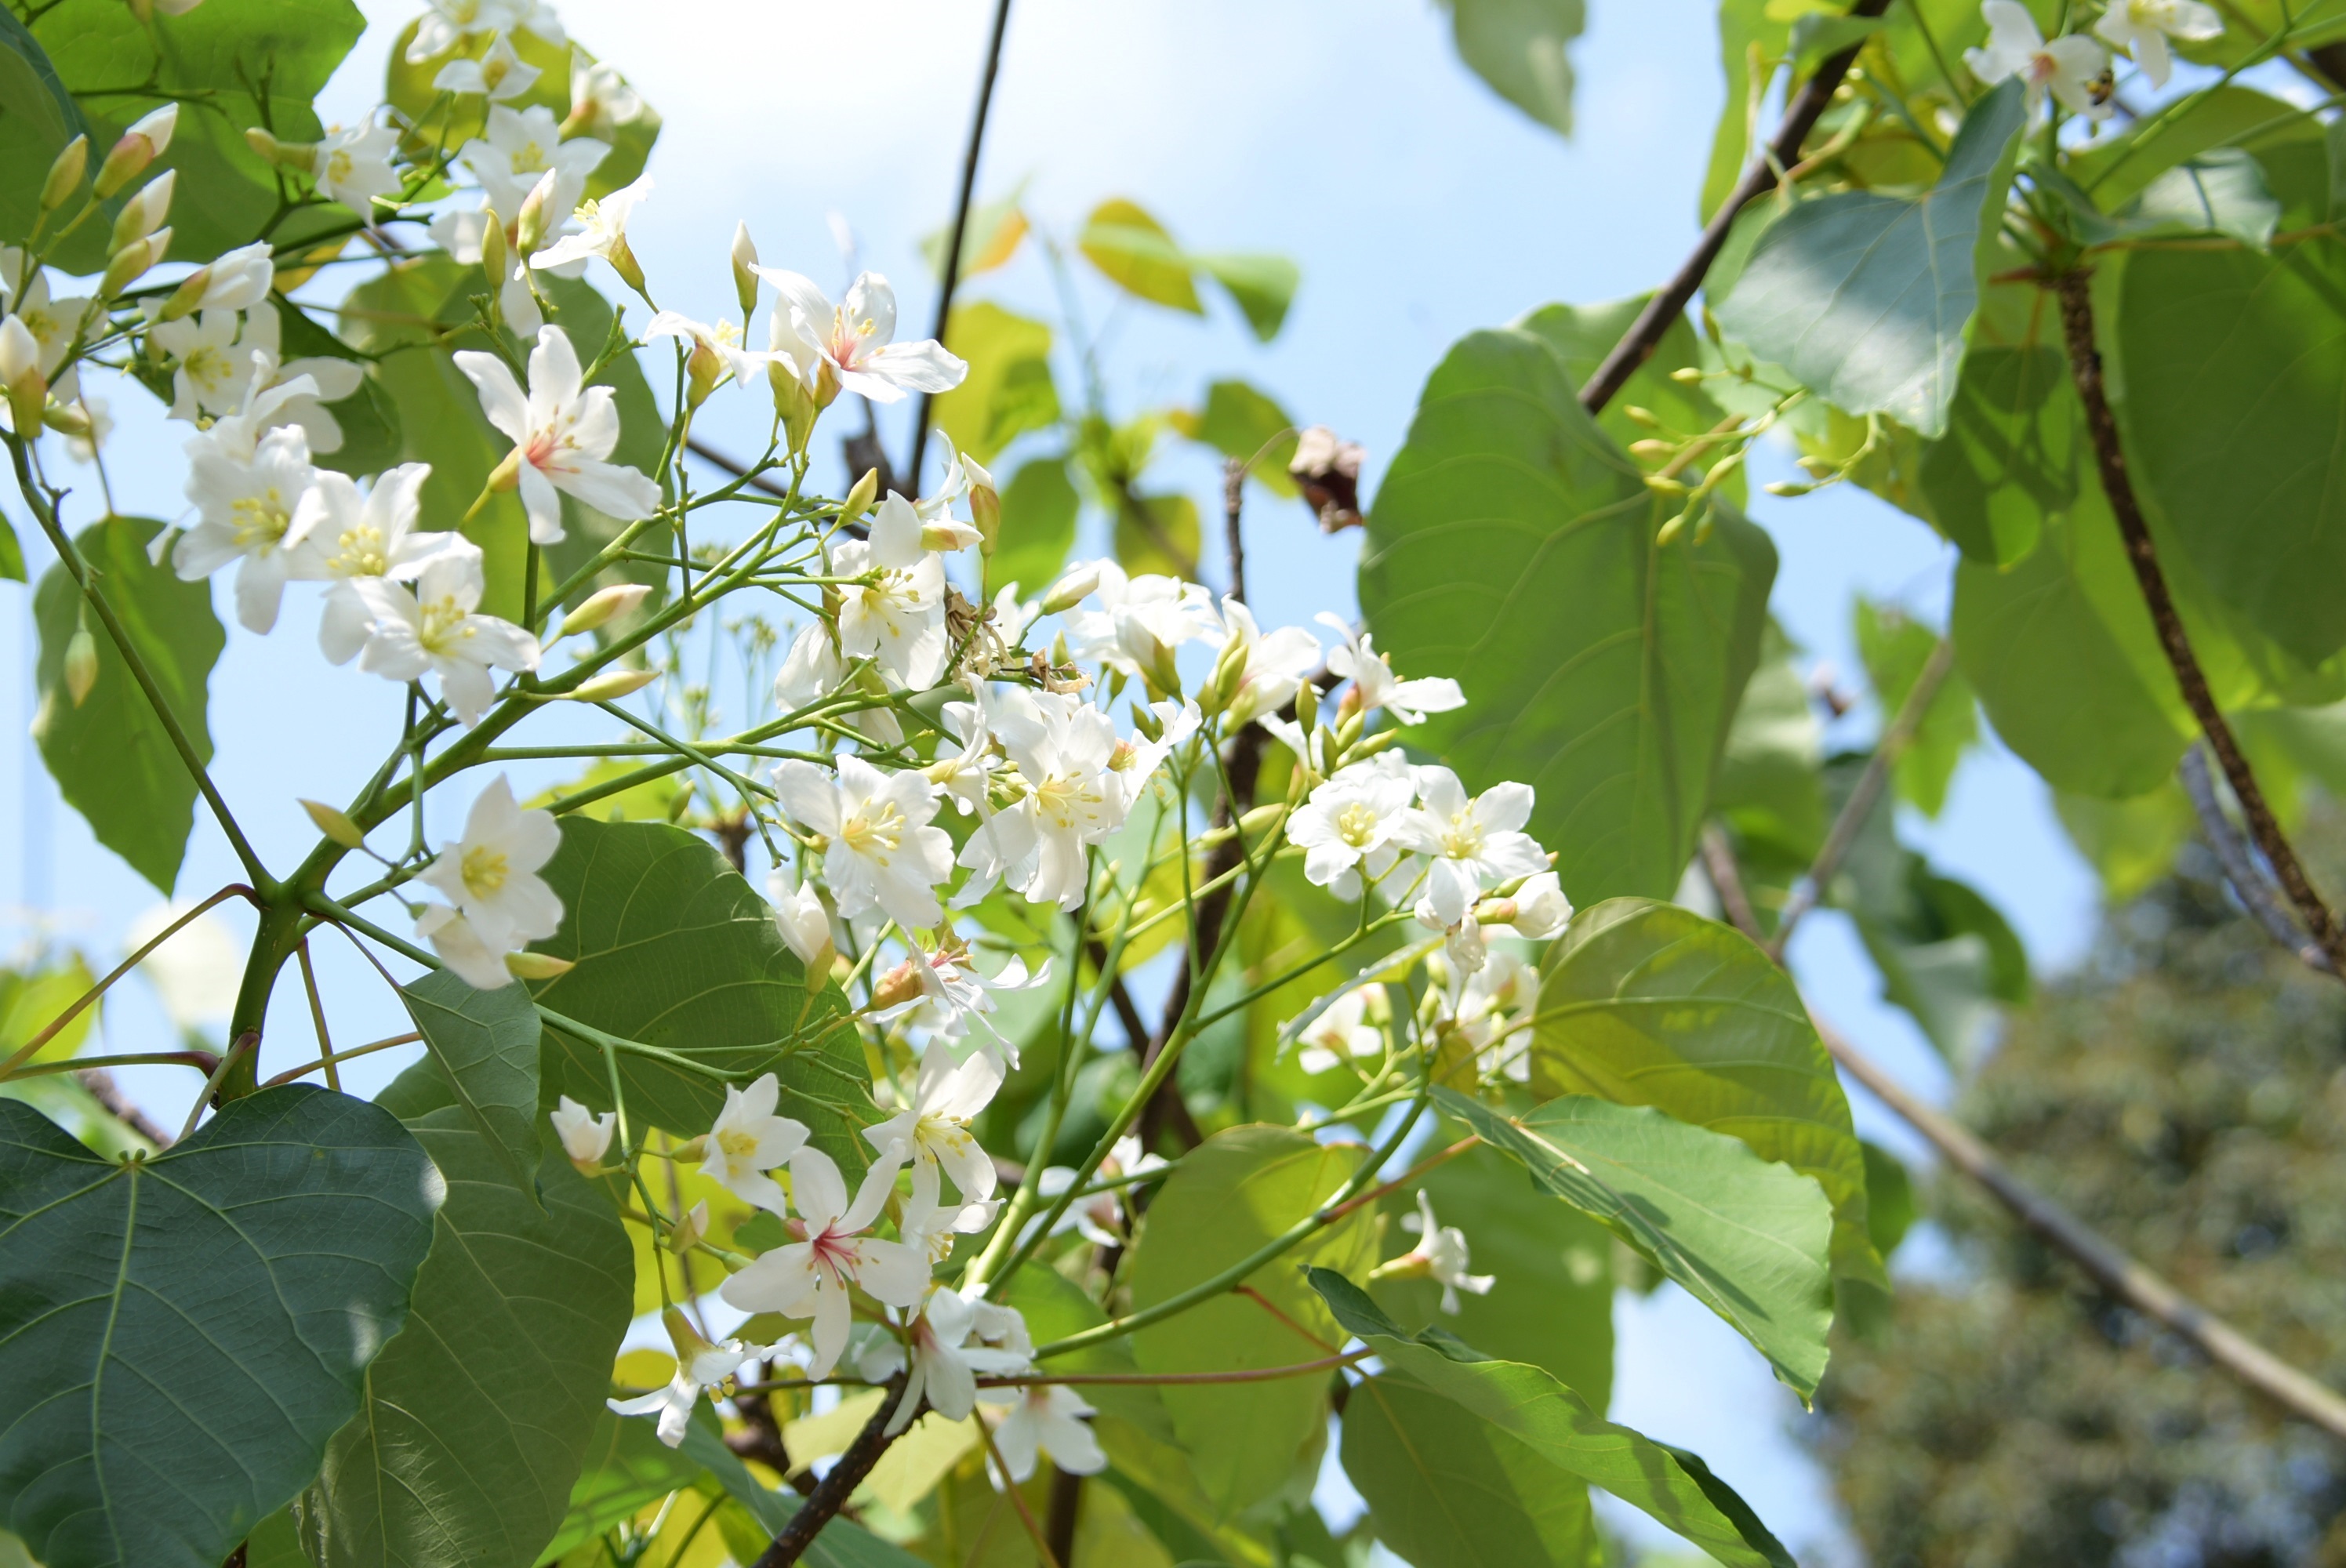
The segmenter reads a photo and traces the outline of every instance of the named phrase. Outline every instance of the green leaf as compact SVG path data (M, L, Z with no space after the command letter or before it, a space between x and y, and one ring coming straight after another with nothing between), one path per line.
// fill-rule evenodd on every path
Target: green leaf
M1428 382L1410 432L1375 500L1360 570L1359 596L1380 648L1402 676L1458 678L1468 705L1411 731L1411 743L1448 761L1476 789L1513 778L1536 789L1530 831L1556 851L1565 890L1584 904L1627 891L1662 895L1673 891L1688 859L1732 716L1758 654L1776 555L1765 534L1723 505L1714 511L1708 540L1657 544L1659 513L1637 471L1582 411L1562 362L1541 338L1519 330L1475 332L1455 344Z
M1968 352L1945 435L1925 445L1921 472L1934 522L1963 551L1966 559L1988 566L2010 566L2025 559L2037 546L2048 517L2066 514L2077 502L2085 435L2082 406L2076 396L2065 358L2057 349L2040 346L2014 348L1983 345Z
M1862 891L1851 911L1859 932L1882 977L1883 997L1909 1013L1943 1058L1960 1069L1974 1066L1999 1015L1998 1003L2025 1003L2031 990L2026 954L2018 938L1994 907L1968 885L1933 873L1921 856L1890 846L1904 871L1876 891L1859 879Z
M2128 257L2115 336L2127 389L2121 412L2129 463L2167 535L2190 557L2214 596L2245 613L2257 627L2304 662L2318 663L2346 645L2346 606L2325 587L2346 570L2346 469L2338 432L2346 415L2346 314L2339 308L2346 265L2331 244L2288 245L2269 258L2240 250L2155 250Z
M429 972L401 989L402 997L469 1127L534 1205L538 1201L532 1180L541 1142L537 1123L541 1028L535 1005L525 989L513 985L480 992L446 971Z
M1827 1336L1832 1319L1831 1240L1834 1223L1831 1204L1814 1178L1762 1158L1737 1137L1682 1122L1649 1106L1630 1106L1575 1094L1558 1097L1512 1121L1452 1090L1437 1089L1442 1104L1490 1143L1526 1166L1539 1187L1604 1222L1749 1339L1804 1400L1812 1395L1828 1357Z
M231 1102L189 1138L146 1160L121 1164L97 1157L26 1105L0 1101L0 1319L11 1328L0 1343L0 1496L10 1500L7 1524L49 1568L211 1568L313 1476L329 1440L358 1406L364 1370L407 1319L410 1290L429 1244L443 1183L414 1138L382 1109L323 1090L290 1084Z
M1688 434L1712 430L1726 413L1702 384L1688 385L1673 380L1669 372L1702 363L1701 343L1683 314L1667 327L1648 357L1635 369L1620 392L1596 417L1599 427L1623 448L1653 433L1628 416L1633 406L1649 412L1668 430ZM1575 388L1585 386L1643 311L1650 296L1640 295L1593 305L1550 304L1525 314L1511 325L1541 337L1556 352ZM1722 483L1739 506L1744 499L1743 479L1739 472ZM1686 471L1687 483L1696 484L1708 470L1699 459Z
M1851 16L1813 13L1798 18L1793 24L1787 46L1797 76L1807 76L1827 58L1860 45L1888 25L1881 16Z
M1062 412L1050 366L1051 330L1046 323L1014 314L986 300L955 308L945 336L948 345L970 364L970 373L957 388L940 396L934 403L933 419L958 449L970 453L979 463L989 463L1018 435L1056 424Z
M0 517L0 581L26 581L26 568L20 544L16 538L13 526L5 517Z
M1280 255L1251 253L1205 253L1190 258L1195 267L1219 282L1239 310L1258 341L1268 343L1280 333L1300 283L1300 270L1292 260Z
M1372 1376L1353 1387L1342 1422L1342 1461L1346 1474L1370 1507L1378 1540L1420 1568L1481 1568L1497 1564L1553 1565L1556 1568L1599 1568L1606 1559L1586 1488L1560 1482L1556 1468L1539 1451L1443 1395L1407 1380Z
M1001 492L1001 519L997 547L985 565L985 586L989 600L1003 586L1015 582L1028 596L1042 595L1057 577L1075 543L1081 504L1063 458L1043 458L1023 463Z
M1255 1124L1219 1132L1184 1157L1153 1200L1132 1260L1133 1307L1143 1310L1218 1274L1315 1210L1352 1175L1360 1149L1321 1145L1287 1128ZM1363 1273L1372 1258L1373 1235L1363 1210L1264 1267L1245 1281L1294 1321L1291 1328L1249 1297L1226 1292L1134 1334L1135 1354L1142 1369L1159 1374L1279 1367L1325 1357L1336 1325L1301 1278L1298 1265L1318 1261L1344 1273ZM1246 1384L1165 1386L1159 1393L1205 1492L1225 1521L1277 1490L1326 1419L1327 1385L1323 1380L1300 1377Z
M2266 251L2281 218L2281 206L2268 188L2261 166L2254 156L2240 148L2216 148L2164 172L2153 180L2124 215L2130 230L2137 234L2215 234L2233 237L2255 250Z
M691 1488L704 1471L699 1461L660 1442L651 1421L615 1417L607 1409L597 1416L562 1522L540 1555L540 1562L555 1561L670 1492Z
M27 236L39 215L41 192L56 156L77 136L90 137L89 168L94 174L108 146L95 137L80 106L69 94L43 47L11 9L0 9L0 231L13 237ZM65 270L82 274L104 269L107 230L120 202L112 200L60 245L50 260ZM13 549L13 537L0 546L0 575L5 575L5 557ZM23 565L18 560L12 579L23 581Z
M2186 112L2155 115L2066 156L2066 166L2072 180L2104 211L2119 211L2165 173L2216 148L2259 143L2277 136L2300 135L2310 121L2314 138L2321 132L2305 109L2235 83L2225 83L2193 97Z
M1866 1240L1862 1166L1846 1098L1791 980L1740 932L1672 905L1624 898L1582 911L1545 955L1533 1058L1535 1094L1589 1094L1626 1105L1650 1105L1684 1122L1739 1137L1761 1156L1816 1177L1833 1205L1833 1273L1841 1283L1881 1281L1881 1267Z
M622 1053L617 1070L632 1124L658 1125L684 1138L704 1132L723 1103L725 1080L742 1083L770 1070L780 1079L782 1112L810 1125L812 1141L853 1176L871 1163L872 1152L859 1128L877 1119L861 1042L844 1023L844 1000L834 983L810 993L800 963L782 943L769 908L708 841L666 823L603 823L569 815L562 819L563 845L542 872L567 911L562 932L535 948L572 962L576 968L534 987L537 1003L609 1034L670 1052L685 1065ZM609 1077L599 1051L548 1032L540 1105L565 1093L597 1110L611 1109Z
M1757 149L1752 145L1750 49L1756 44L1764 61L1780 58L1789 43L1791 22L1776 15L1769 0L1720 0L1719 10L1719 56L1725 96L1715 128L1697 216L1706 221L1724 201ZM1715 264L1713 296L1725 293L1727 280ZM1769 203L1755 203L1747 212L1765 209ZM1767 134L1764 121L1759 133ZM1765 80L1760 89L1766 96Z
M1439 1324L1500 1358L1542 1367L1601 1412L1609 1404L1614 1359L1612 1238L1601 1225L1561 1206L1526 1176L1520 1164L1489 1146L1480 1146L1430 1171L1414 1186L1386 1199L1387 1213L1396 1217L1413 1211L1416 1190L1425 1190L1443 1226L1457 1226L1468 1240L1474 1269L1504 1282L1486 1294L1461 1293L1457 1316L1438 1313L1439 1290L1428 1281L1387 1280L1375 1287L1380 1304L1402 1304L1407 1309L1395 1315L1407 1325ZM1386 1231L1385 1250L1396 1256L1414 1245L1414 1237L1393 1224ZM1445 1125L1444 1143L1464 1130Z
M378 381L369 372L356 393L339 402L319 405L341 432L341 441L332 453L321 454L313 443L312 453L321 465L359 477L377 473L398 463L402 441L396 406ZM277 295L271 299L280 319L282 358L289 362L304 358L336 358L365 363L356 352L313 320L300 306Z
M1983 253L1992 253L2025 116L2021 86L2014 79L1988 92L1967 114L1938 184L1916 199L1845 190L1802 201L1765 232L1733 287L1715 307L1722 330L1850 413L1888 413L1929 438L1944 433L1968 331L1978 302Z
M173 205L171 260L202 261L270 234L281 210L278 173L244 141L247 127L264 125L286 141L315 141L322 131L311 104L363 30L364 19L351 0L214 0L178 16L158 13L144 23L117 0L60 0L31 25L66 86L84 98L92 116L94 156L101 156L129 124L169 100L183 109L171 144L156 166L180 171Z
M958 273L962 281L1007 263L1029 230L1029 222L1022 208L1027 181L1022 180L1007 196L972 207L964 231ZM921 252L933 276L942 281L950 226L931 231L920 240Z
M1098 205L1088 217L1078 239L1078 249L1109 280L1137 298L1195 314L1204 313L1192 280L1195 265L1151 215L1129 199L1114 199Z
M1821 846L1828 826L1820 773L1822 729L1807 686L1791 663L1792 645L1772 618L1768 623L1757 669L1748 682L1727 743L1710 803L1743 840L1763 840L1772 851L1804 867Z
M1910 1175L1898 1157L1870 1141L1862 1143L1869 1196L1869 1231L1877 1251L1887 1260L1917 1218L1919 1212Z
M2178 851L2197 831L2196 817L2181 784L2170 776L2154 789L2125 799L2108 799L2055 790L2055 809L2073 844L2101 877L2105 899L2113 905L2128 901L2169 872Z
M41 646L36 680L42 696L31 730L65 799L83 815L98 839L168 896L174 886L193 820L199 786L119 651L61 563L45 572L33 601ZM212 754L206 716L208 677L225 643L225 633L212 610L209 584L179 582L168 565L149 565L146 547L163 524L114 516L82 531L75 545L201 762ZM67 645L86 625L97 653L97 677L77 707L64 681Z
M22 972L0 970L0 1058L10 1056L94 989L97 983L81 953L71 952L56 961ZM36 1054L35 1062L72 1057L80 1048L100 1015L103 1000L94 1001L55 1035Z
M1310 1279L1342 1328L1379 1352L1386 1379L1405 1381L1454 1401L1492 1429L1522 1441L1561 1472L1604 1488L1700 1547L1726 1568L1791 1568L1792 1561L1748 1506L1691 1455L1653 1441L1633 1430L1605 1420L1575 1393L1538 1369L1489 1358L1454 1337L1435 1331L1405 1336L1356 1286L1327 1268L1313 1268Z
M1575 78L1567 50L1586 25L1584 0L1442 0L1451 13L1454 40L1461 59L1502 97L1538 122L1567 137L1573 129L1572 93Z
M1894 765L1897 794L1933 819L1942 810L1955 768L1978 738L1974 697L1958 671L1949 671L1924 710L1909 745ZM1860 596L1855 605L1855 640L1886 724L1902 711L1917 679L1940 644L1939 636L1893 606L1882 606Z
M1198 569L1202 536L1199 513L1195 500L1184 494L1136 494L1127 493L1119 497L1113 535L1115 556L1131 575L1156 574L1194 578Z
M1299 492L1287 469L1297 445L1294 421L1272 396L1246 382L1228 379L1209 384L1204 407L1197 412L1175 411L1169 421L1185 437L1200 443L1229 458L1250 464L1247 475L1281 497L1293 497Z

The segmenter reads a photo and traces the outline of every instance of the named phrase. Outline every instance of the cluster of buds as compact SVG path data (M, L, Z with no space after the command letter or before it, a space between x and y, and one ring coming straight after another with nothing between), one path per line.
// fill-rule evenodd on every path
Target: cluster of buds
M108 260L100 287L100 297L112 298L166 258L171 240L171 229L166 226L177 173L168 169L124 203L110 235ZM122 136L103 162L92 188L97 199L108 199L139 176L168 148L177 126L178 105L168 103L138 120Z

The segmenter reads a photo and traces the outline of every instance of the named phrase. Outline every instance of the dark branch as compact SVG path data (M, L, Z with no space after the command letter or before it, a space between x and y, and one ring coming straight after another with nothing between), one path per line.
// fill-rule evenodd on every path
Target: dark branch
M1671 323L1680 318L1729 237L1735 218L1745 205L1776 187L1779 170L1799 163L1802 147L1857 56L1862 44L1826 59L1792 100L1764 156L1755 157L1709 221L1696 247L1675 276L1657 292L1581 391L1580 401L1591 414L1602 409L1653 352ZM1849 15L1862 17L1878 16L1887 8L1888 0L1858 0Z
M1055 1562L1072 1567L1084 1478L1053 1465L1045 1528L1046 1545Z
M826 1524L837 1515L894 1440L886 1426L904 1387L906 1374L901 1372L885 1386L885 1395L869 1420L756 1563L753 1568L783 1568L797 1563Z

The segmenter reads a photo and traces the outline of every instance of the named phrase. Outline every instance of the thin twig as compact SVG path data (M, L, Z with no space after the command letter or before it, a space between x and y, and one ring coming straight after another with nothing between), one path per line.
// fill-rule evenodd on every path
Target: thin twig
M893 1441L887 1424L906 1381L901 1371L885 1385L886 1392L868 1421L752 1568L785 1568L798 1562L822 1529L840 1512Z
M1166 1386L1236 1384L1282 1380L1349 1366L1374 1353L1364 1349L1347 1353L1334 1353L1313 1360L1257 1369L1186 1373L1040 1373L980 1377L974 1380L979 1387L1022 1387L1042 1385Z
M81 1069L76 1074L77 1081L108 1114L160 1150L168 1148L174 1141L170 1135L147 1116L143 1111L122 1093L108 1072L102 1068Z
M990 106L998 72L1011 0L998 0L964 159L954 215L948 238L942 284L932 338L943 345L947 336L953 299L960 279L962 248L964 243ZM909 467L903 479L916 495L922 487L922 471L929 433L933 394L924 392L921 397Z
M688 436L684 445L688 452L765 494L780 498L789 498L790 489L761 473L752 472L749 465L719 450L697 436Z
M1831 828L1811 868L1788 899L1772 938L1765 944L1770 957L1780 963L1796 925L1823 895L1880 799L1898 759L1911 744L1939 690L1953 669L1956 650L1951 635L1939 640L1892 721L1878 740L1872 756Z
M4 1079L41 1049L86 1008L163 943L207 911L234 895L258 902L252 888L239 883L227 886L172 921L161 932L127 957L123 962L0 1064L0 1079Z
M2328 954L2309 940L2284 906L2280 896L2220 804L2203 746L2196 742L2185 754L2178 769L2201 829L2241 904L2275 942L2316 971L2335 972Z
M1224 513L1227 549L1230 576L1229 596L1243 604L1247 599L1247 591L1242 523L1244 486L1249 463L1231 457L1224 464Z
M2219 1367L2334 1436L2346 1438L2346 1399L2275 1357L2085 1225L2064 1207L2015 1177L1984 1143L1961 1125L1916 1098L1825 1022L1811 1015L1819 1034L1836 1062L1933 1145L1950 1164L1983 1186L2035 1236L2079 1266L2101 1288L2189 1342Z
M985 1451L999 1472L1003 1490L1014 1506L1018 1518L1045 1568L1060 1568L1061 1559L1055 1554L1040 1524L1036 1522L1017 1481L997 1447L991 1428L982 1420L977 1423Z
M1718 822L1707 820L1699 830L1698 847L1705 869L1729 922L1755 942L1766 942L1735 860L1732 847Z
M339 1064L385 1050L422 1042L423 1035L412 1032L374 1042L337 1054L332 1054L274 1075L260 1086L264 1088L277 1086L295 1081L313 1071L325 1070L331 1085L335 1082L335 1067Z
M2161 646L2183 695L2239 801L2249 833L2313 940L2331 959L2332 973L2346 968L2346 932L2315 889L2282 830L2209 687L2157 556L2154 542L2132 484L2116 421L2106 393L2090 293L2089 271L2073 270L2057 281L2066 348L2095 451L2102 484Z
M1735 218L1745 205L1776 187L1779 169L1799 163L1802 144L1831 101L1862 46L1862 43L1824 60L1791 102L1767 149L1751 159L1739 180L1712 216L1696 247L1678 271L1654 296L1581 391L1580 402L1591 414L1602 409L1653 352L1670 325L1680 318L1728 239ZM1859 17L1877 16L1887 8L1888 0L1857 0L1848 15Z

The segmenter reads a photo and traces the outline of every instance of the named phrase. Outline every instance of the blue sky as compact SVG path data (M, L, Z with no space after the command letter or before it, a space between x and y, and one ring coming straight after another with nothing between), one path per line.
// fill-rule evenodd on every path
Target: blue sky
M1579 130L1567 142L1502 103L1455 61L1444 15L1427 0L1297 2L1017 0L979 191L989 198L1020 183L1037 222L1066 238L1100 199L1131 197L1195 249L1280 250L1301 263L1304 282L1282 337L1258 346L1222 300L1203 321L1085 290L1117 412L1198 398L1208 380L1239 374L1368 447L1372 478L1401 443L1422 380L1454 338L1553 300L1593 302L1646 290L1674 269L1696 233L1695 199L1721 92L1711 7L1690 0L1598 0L1576 51ZM663 302L704 317L735 310L724 257L736 218L747 218L766 261L840 280L831 213L852 225L864 262L898 282L907 323L926 321L934 305L917 241L945 219L990 6L970 0L860 0L823 5L718 0L658 5L575 0L561 8L575 37L627 71L668 121L634 242ZM346 799L372 762L367 750L396 718L396 688L317 658L311 596L296 592L274 637L235 630L213 683L217 775L266 856L288 861L311 840L295 797ZM1841 1541L1822 1482L1780 1431L1798 1406L1733 1334L1668 1289L1621 1307L1617 1417L1704 1452L1797 1550ZM0 647L16 650L0 702L0 821L21 825L0 860L1 942L26 935L31 911L103 962L121 952L124 926L156 898L56 798L25 733L32 717L29 594L0 584ZM2088 938L2096 891L2026 769L1992 744L1968 760L1940 821L1908 823L1913 842L1993 896L2023 933L2041 970L2073 962ZM1943 611L1949 552L1918 523L1848 488L1754 506L1783 555L1773 607L1809 655L1856 671L1847 622L1851 591L1903 600L1935 622ZM1250 516L1250 585L1266 624L1352 611L1356 535L1322 538L1300 505L1255 494ZM1946 1077L1910 1024L1878 1003L1871 972L1841 918L1824 913L1803 928L1793 960L1815 1003L1917 1086L1943 1095ZM319 956L345 1043L403 1026L358 961L330 944ZM329 94L327 118L357 117L377 99L382 56L410 8L367 2L373 25ZM1037 314L1056 315L1050 276L1034 248L968 290ZM171 518L181 511L175 459L115 473L123 509ZM182 435L135 389L117 392L117 453L171 450ZM150 994L134 984L107 1012L109 1048L138 1049L167 1028ZM218 832L200 821L180 890L199 896L235 870ZM187 1087L158 1068L130 1084L169 1115L183 1114ZM720 396L701 428L740 449L754 433ZM1206 501L1218 481L1208 461L1177 456L1165 470ZM1861 1095L1861 1130L1905 1153L1914 1143ZM351 1075L362 1091L396 1069L393 1052ZM308 1032L297 998L283 998L274 1028ZM1781 454L1760 454L1756 479L1789 473ZM1863 708L1842 723L1857 740L1877 721Z

